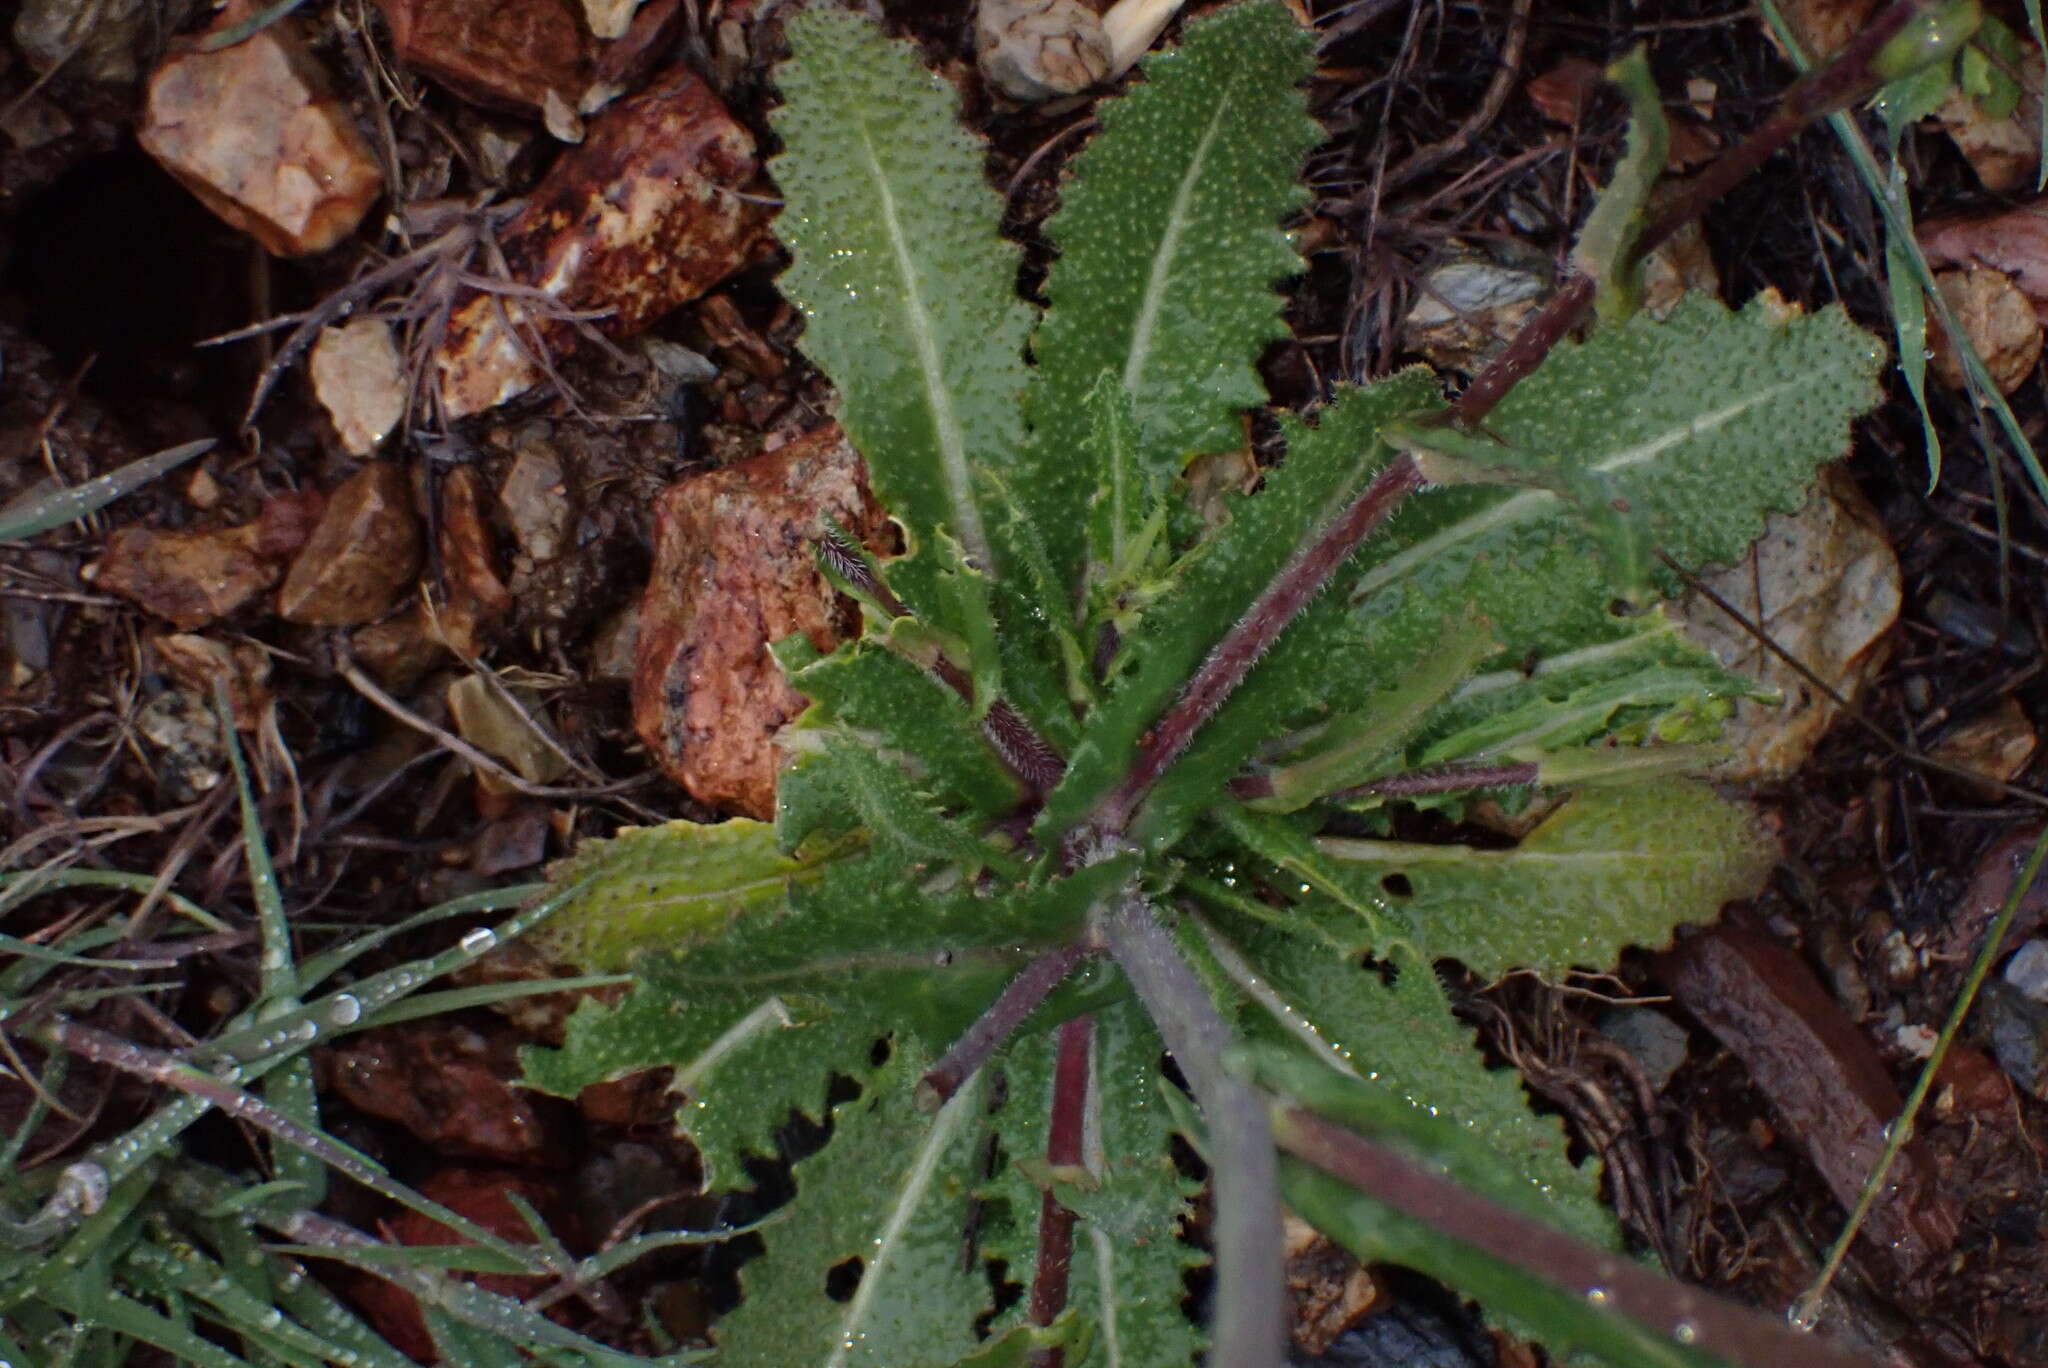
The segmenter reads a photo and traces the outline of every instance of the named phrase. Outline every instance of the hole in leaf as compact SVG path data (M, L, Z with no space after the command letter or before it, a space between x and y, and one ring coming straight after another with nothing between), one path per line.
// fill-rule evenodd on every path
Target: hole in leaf
M1412 896L1414 891L1412 883L1404 873L1392 872L1382 877L1381 887L1390 896L1404 898Z
M859 1286L864 1270L864 1262L855 1256L835 1266L827 1274L825 1282L826 1295L835 1302L844 1303L851 1299Z

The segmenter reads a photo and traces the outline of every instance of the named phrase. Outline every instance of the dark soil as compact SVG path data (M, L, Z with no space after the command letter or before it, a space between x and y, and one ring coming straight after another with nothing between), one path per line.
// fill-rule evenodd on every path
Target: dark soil
M212 217L133 145L140 86L59 73L34 94L67 115L72 131L30 152L0 144L0 505L51 470L70 483L177 440L223 438L202 466L217 490L201 508L187 467L79 525L0 549L0 868L57 860L170 875L175 889L249 928L238 824L215 757L175 758L136 731L138 715L173 688L148 644L164 626L79 577L115 529L237 526L281 490L330 489L355 468L295 373L247 431L237 425L270 342L195 349L197 340L309 304L363 269L384 211L333 252L282 263ZM506 568L515 604L486 658L532 682L581 773L582 799L535 800L480 791L467 766L371 708L336 672L333 631L288 625L257 605L199 630L267 653L276 726L262 752L270 842L309 945L340 927L386 924L443 897L524 877L586 836L657 816L707 817L653 772L630 727L624 681L598 659L607 628L645 584L652 498L666 483L817 423L821 385L795 351L797 324L775 292L772 259L718 290L722 314L687 305L655 330L720 362L718 380L661 394L627 369L580 358L567 373L590 420L543 393L402 450L430 488L467 463L497 490L523 433L543 432L566 457L576 549L558 561ZM1905 569L1905 605L1889 661L1803 774L1758 796L1785 837L1786 859L1767 894L1732 915L1800 948L1910 1088L1915 1062L1894 1043L1899 1023L1940 1024L1972 954L1939 954L1985 850L2041 822L2038 763L2022 799L1986 800L1906 757L2005 698L2043 718L2048 513L1986 419L1956 393L1929 385L1948 460L1931 493L1917 412L1898 386L1861 429L1849 469L1881 514ZM1709 0L1545 0L1519 21L1501 4L1448 7L1419 0L1313 0L1327 39L1311 98L1331 137L1312 160L1307 270L1289 287L1294 340L1274 348L1264 367L1277 400L1296 407L1409 361L1397 327L1432 268L1457 253L1557 263L1622 140L1620 103L1600 93L1573 130L1544 122L1521 84L1570 57L1602 62L1645 40L1665 91L1714 82L1716 137L1739 138L1791 78L1752 11ZM1699 1028L1675 1080L1656 1092L1593 1030L1611 997L1660 995L1646 962L1581 992L1514 980L1473 996L1473 1016L1496 1049L1543 1074L1541 1094L1630 1179L1615 1195L1633 1239L1672 1270L1778 1311L1808 1282L1844 1216L1737 1061ZM1933 1099L1920 1127L1966 1217L1954 1257L1907 1286L1852 1258L1829 1321L1903 1363L2048 1363L2045 1104L2023 1088L1992 1113ZM1877 214L1832 132L1817 128L1728 198L1704 225L1729 303L1771 287L1810 309L1836 301L1887 337ZM589 1241L657 1195L692 1191L694 1163L647 1096L578 1109L541 1102L530 1152L481 1151L453 1129L432 1144L350 1102L330 1070L332 1127L413 1181L456 1165L525 1164L571 1174ZM1037 235L1088 111L999 112L977 88L962 9L897 2L888 16L962 81L1035 283L1045 254ZM682 44L764 142L780 30L771 7L708 0ZM553 145L517 119L479 113L429 83L416 107L389 106L398 161L418 184L437 166L454 196L479 188L447 142L490 126L534 141L512 164L510 192L532 183ZM256 983L254 942L246 935L193 961L183 989L105 1011L101 1025L154 1045L204 1033ZM732 1292L731 1255L672 1258L625 1288L686 1340ZM1945 140L1929 132L1906 143L1921 218L1999 205ZM66 1095L86 1124L53 1131L30 1152L47 1163L137 1114L139 1091L75 1072ZM319 54L360 110L381 98L353 46L328 41ZM495 1059L546 1023L474 1013L460 1022ZM43 900L3 928L23 935L109 906ZM1406 1314L1469 1359L1493 1348L1426 1308ZM35 73L0 42L0 107L28 94ZM722 68L710 40L722 19L743 26L748 62ZM1525 27L1515 84L1490 101L1505 33ZM243 1140L224 1123L197 1136L222 1163L247 1163ZM2045 417L2039 373L2011 401L2038 442ZM367 8L307 0L329 36ZM631 1308L590 1328L632 1345L640 1315ZM765 380L740 361L749 345L790 363ZM384 1213L342 1195L337 1213L372 1227ZM406 1067L420 1088L445 1069L446 1051ZM147 24L134 40L146 71L165 38ZM713 1200L685 1196L661 1215L708 1217ZM428 712L446 675L431 675L406 696ZM1964 1038L1986 1048L1982 1010Z

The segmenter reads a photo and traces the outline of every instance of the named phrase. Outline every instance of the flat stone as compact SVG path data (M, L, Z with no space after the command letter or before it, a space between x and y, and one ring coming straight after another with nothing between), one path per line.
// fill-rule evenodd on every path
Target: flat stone
M446 657L444 644L430 631L422 605L416 605L390 618L358 629L350 636L350 650L357 661L386 688L403 694L417 684Z
M754 183L760 171L753 138L700 78L677 67L640 94L618 102L590 123L584 142L561 155L498 236L512 279L544 289L566 311L609 311L591 326L614 338L636 333L678 305L704 293L746 264L763 232L768 210L751 195L735 194ZM506 401L546 378L531 355L532 337L558 359L582 344L577 326L523 301L474 293L457 304L437 359L445 409L450 418L472 415Z
M399 423L405 410L406 388L402 363L388 323L377 317L363 317L323 330L310 353L308 369L316 396L329 415L345 449L356 456L373 452Z
M383 191L382 170L344 105L333 97L321 68L304 47L297 22L288 17L268 25L244 41L211 53L188 48L167 58L150 79L138 140L142 147L226 222L250 234L275 255L296 256L326 250L351 233ZM221 14L209 34L231 27L251 13L248 4L234 4Z
M186 632L236 612L279 581L279 566L258 553L258 536L252 526L200 532L164 531L145 528L121 528L109 535L103 555L88 572L94 587L121 596Z
M530 433L519 441L516 456L497 495L522 553L538 563L553 560L561 553L574 515L573 503L560 456L544 437Z
M667 774L703 803L762 820L772 817L779 755L775 735L806 706L769 654L770 643L800 631L822 652L833 649L857 621L816 567L814 547L828 519L866 542L881 538L886 521L865 487L863 466L835 424L778 449L674 484L658 499L655 559L641 614L633 692L635 730Z
M2028 941L2019 948L2008 961L2003 972L2004 980L2032 1002L2048 1004L2048 941L2036 939Z
M550 90L576 100L591 79L592 52L574 0L382 0L378 0L400 61L476 104L537 113Z
M417 577L423 557L420 522L413 508L411 482L398 464L372 461L331 493L319 522L292 565L278 596L278 613L288 621L318 626L350 626L368 622L383 614Z

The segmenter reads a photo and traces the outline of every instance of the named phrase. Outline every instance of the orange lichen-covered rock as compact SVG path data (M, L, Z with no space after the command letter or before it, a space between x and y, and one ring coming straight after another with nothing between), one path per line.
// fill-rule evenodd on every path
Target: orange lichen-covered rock
M269 25L245 40L213 52L187 50L170 55L151 77L138 139L142 147L225 221L253 236L275 255L297 256L331 248L355 228L384 188L375 156L303 44L296 25L287 18ZM250 9L237 3L222 13L213 33L242 21Z
M658 501L655 562L643 607L633 689L635 730L667 773L702 802L761 820L773 815L778 754L774 736L805 707L768 652L769 643L801 631L821 650L830 650L853 628L852 616L815 566L815 546L827 519L866 541L883 535L884 516L867 491L862 464L835 424L777 450L672 485Z
M451 418L477 413L521 393L544 375L530 352L535 341L557 357L578 345L577 327L557 313L606 311L595 326L612 337L636 333L682 302L698 297L746 263L767 221L767 209L754 197L737 193L759 173L753 138L701 79L678 67L637 96L619 101L591 123L585 142L564 152L499 236L513 280L541 288L561 307L538 311L529 301L476 294L457 306L438 357L445 410Z

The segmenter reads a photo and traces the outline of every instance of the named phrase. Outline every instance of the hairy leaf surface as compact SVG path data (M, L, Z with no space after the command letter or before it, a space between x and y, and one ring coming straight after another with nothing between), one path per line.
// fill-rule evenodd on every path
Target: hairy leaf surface
M527 1051L527 1077L544 1090L571 1097L584 1086L645 1068L674 1065L683 1102L677 1122L697 1142L714 1185L740 1181L746 1154L772 1152L772 1136L793 1111L817 1117L831 1074L860 1075L874 1040L902 1028L949 1040L979 1013L1032 954L1077 932L1090 902L1131 875L1129 862L1113 862L1049 887L985 893L964 885L936 890L896 856L872 854L832 865L813 883L796 886L780 905L755 908L727 923L721 936L638 959L636 988L616 1009L585 1002L571 1018L562 1049Z
M1701 784L1675 781L1581 792L1510 851L1483 851L1469 847L1322 836L1315 845L1356 890L1387 898L1410 919L1429 956L1454 956L1482 975L1495 978L1518 966L1559 977L1574 966L1612 964L1626 945L1662 946L1680 922L1712 920L1724 902L1755 893L1776 855L1747 810L1724 801Z
M565 888L595 875L593 884L529 935L529 942L551 958L589 972L623 968L638 949L672 947L713 936L735 917L784 904L794 882L819 878L828 859L844 858L857 842L817 843L795 857L783 855L770 824L739 818L712 825L679 820L652 827L622 829L613 839L583 841L575 854L549 870L552 884Z
M1303 543L1335 516L1388 458L1376 435L1384 424L1435 405L1435 384L1429 373L1414 369L1368 387L1345 391L1322 416L1312 440L1300 440L1310 430L1297 426L1289 458L1269 474L1260 492L1233 504L1231 521L1211 541L1186 557L1168 591L1146 614L1109 699L1091 717L1071 757L1068 778L1050 798L1039 828L1056 833L1081 817L1127 771L1141 735L1178 693L1187 676ZM1256 709L1259 670L1232 704ZM1243 756L1226 761L1206 752L1207 768L1225 770ZM1399 662L1382 660L1375 677L1387 679ZM1231 733L1234 752L1254 743L1240 732ZM1361 687L1360 681L1334 675L1327 681L1341 687Z
M993 565L975 464L1002 469L1013 459L1023 433L1016 400L1026 381L1024 350L1031 314L1013 289L1019 254L999 236L1002 203L981 175L982 146L961 127L953 88L867 19L819 7L791 17L787 29L794 57L777 71L785 102L772 121L788 149L772 163L786 204L776 227L795 258L782 283L808 316L803 347L834 380L843 398L842 423L867 462L873 488L906 530L913 553L929 552L941 528L957 539L970 564L987 572Z
M1131 397L1139 436L1138 470L1176 475L1191 455L1241 446L1241 412L1266 398L1254 364L1268 343L1285 334L1274 285L1301 265L1280 223L1307 198L1297 179L1301 159L1322 138L1297 86L1311 74L1313 39L1280 4L1235 5L1188 24L1185 41L1144 61L1142 84L1097 109L1101 130L1076 160L1059 209L1045 227L1060 254L1046 285L1051 307L1032 344L1038 361L1028 405L1033 434L1021 487L1056 568L1074 585L1090 498L1108 475L1076 460L1090 445L1087 393L1107 371Z
M978 1078L962 1088L936 1115L924 1115L914 1103L914 1087L929 1058L901 1038L888 1065L870 1080L862 1096L833 1109L834 1133L820 1154L795 1165L796 1196L782 1219L766 1235L767 1253L742 1270L742 1304L717 1326L721 1363L744 1368L948 1368L976 1348L975 1320L990 1299L983 1271L964 1260L979 1161L985 1148L984 1089ZM826 1293L835 1268L859 1277L850 1294L835 1300Z
M1693 295L1661 323L1641 314L1580 344L1564 343L1488 417L1488 437L1460 437L1447 429L1418 435L1488 460L1600 475L1656 544L1687 568L1731 562L1761 533L1766 513L1793 511L1801 502L1818 466L1846 452L1850 420L1874 404L1881 350L1838 309L1779 321L1758 302L1737 313ZM1571 505L1551 490L1460 487L1414 499L1366 549L1349 598L1368 618L1394 611L1409 595L1470 604L1492 623L1510 657L1566 652L1627 634L1630 627L1605 613L1612 594L1601 547Z
M1431 966L1406 949L1382 955L1373 967L1304 936L1222 911L1216 915L1214 934L1256 971L1260 988L1246 1025L1253 1038L1289 1044L1373 1086L1425 1116L1452 1118L1467 1141L1483 1146L1499 1181L1522 1189L1518 1205L1592 1243L1618 1249L1621 1240L1613 1218L1599 1202L1598 1169L1570 1161L1567 1136L1558 1118L1533 1115L1519 1074L1486 1066L1471 1029L1454 1017L1444 987ZM1506 1189L1494 1195L1517 1199Z

